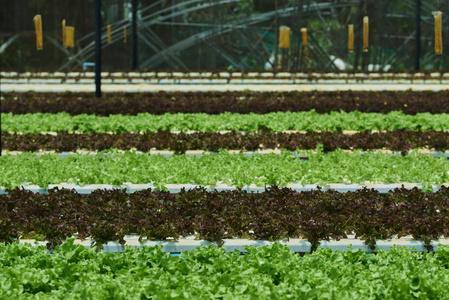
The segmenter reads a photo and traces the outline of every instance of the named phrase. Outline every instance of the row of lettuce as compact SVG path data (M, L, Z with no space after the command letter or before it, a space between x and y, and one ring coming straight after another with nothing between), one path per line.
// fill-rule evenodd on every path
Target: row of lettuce
M75 94L47 97L34 94L22 96L7 95L3 101L2 126L5 148L12 150L32 150L51 149L66 151L83 148L101 150L113 147L121 149L172 149L178 154L190 149L219 151L218 154L195 157L181 155L166 157L110 150L92 156L74 155L62 158L55 154L38 157L31 153L0 157L0 186L12 189L0 198L0 293L6 298L35 297L41 299L65 298L128 299L224 298L253 299L304 298L311 299L379 299L415 297L421 299L445 299L449 282L449 248L440 245L435 253L413 253L408 250L392 248L389 253L379 250L376 256L360 251L335 252L319 248L320 241L343 238L353 234L375 250L376 240L410 236L421 241L432 251L431 242L449 235L449 189L443 186L437 193L425 193L435 185L449 183L449 163L447 159L413 154L403 157L370 153L346 153L335 148L386 148L403 151L414 148L447 149L449 93L445 92L411 95L407 92L384 94L316 94L199 94L108 95L106 101L97 101ZM289 189L272 186L263 193L251 194L241 190L208 193L203 187L174 194L168 192L145 190L129 194L122 190L98 190L83 196L72 190L49 190L46 195L13 188L25 183L43 187L64 182L82 185L97 184L151 183L161 189L167 184L188 184L211 185L221 182L239 187L252 184L266 185L349 183L422 183L425 191L400 189L385 195L368 189L345 193L316 191L298 193ZM247 247L248 254L226 253L221 249L206 247L173 258L158 248L128 249L122 254L105 253L74 245L71 237L76 234L80 238L91 237L99 249L108 241L124 242L125 234L136 234L151 240L177 239L192 235L222 245L225 238L275 239L302 238L310 241L312 254L301 257L280 244L258 248ZM304 161L287 152L277 155L234 155L218 150L231 147L250 150L265 148L318 149L303 152L309 159ZM52 255L43 248L15 243L20 237L47 241ZM397 130L403 131L346 136L336 130ZM330 131L334 132L285 135L280 133L287 130ZM174 135L168 131L200 131L204 133ZM234 131L225 135L213 134L223 130ZM41 132L57 132L57 136L42 135Z
M47 241L50 249L77 233L78 238L92 238L99 247L111 240L125 244L124 236L128 234L138 234L142 238L154 240L176 239L195 234L201 239L222 245L225 238L246 238L272 241L289 238L304 238L311 243L311 251L315 250L323 240L347 238L347 234L354 234L374 250L377 239L387 239L409 236L421 241L431 250L430 242L449 235L449 188L443 186L437 193L426 193L416 188L411 190L402 188L386 194L366 189L344 193L319 190L299 193L287 188L273 186L261 193L248 193L242 190L214 192L208 192L203 188L184 190L177 194L161 191L144 190L129 194L122 190L97 190L87 195L82 195L73 190L63 189L51 189L48 194L35 194L29 191L15 189L4 195L0 195L0 242L11 242L19 238L34 238Z
M431 149L442 152L449 150L449 132L437 131L427 131L397 130L385 132L359 132L352 134L345 134L341 132L276 133L271 132L267 129L252 133L239 133L234 131L226 133L207 132L183 133L174 133L167 130L161 130L157 132L135 133L119 133L115 134L99 133L76 134L63 131L56 134L22 134L2 132L2 141L3 149L11 151L54 151L58 152L83 150L98 151L113 149L130 150L134 149L138 151L147 152L154 150L170 150L177 154L182 154L190 150L199 150L217 152L221 149L227 150L255 151L276 149L294 151L299 149L306 150L316 149L321 143L324 152L334 151L338 149L351 150L357 149L368 150L386 149L404 154L413 149Z
M432 190L432 185L449 184L449 162L445 157L435 158L429 155L419 155L415 152L403 157L373 152L363 153L359 152L349 153L339 150L325 154L321 147L314 151L298 152L302 156L307 156L308 160L299 159L289 151L285 151L280 154L256 154L249 157L242 153L232 154L224 151L214 154L200 156L178 155L167 157L131 151L120 152L116 150L102 152L92 155L73 154L62 158L57 154L46 154L39 157L32 153L23 153L16 156L9 155L0 157L0 186L11 188L27 183L37 185L44 188L51 184L67 183L83 185L90 184L100 184L121 185L125 183L140 184L151 184L162 189L166 184L184 184L215 185L220 182L232 186L240 187L253 184L258 186L273 185L285 186L290 183L312 184L353 183L359 184L374 183L422 183L425 190Z
M416 253L403 248L393 248L388 252L380 250L376 255L353 249L339 252L328 249L320 249L312 254L301 256L290 251L287 247L277 244L257 248L248 246L244 255L238 251L231 253L210 246L176 256L171 256L161 251L160 247L137 249L127 248L124 253L104 253L73 244L73 239L56 248L52 256L42 247L34 247L28 244L0 245L0 292L4 299L19 299L23 297L45 299L157 299L365 299L447 299L449 256L449 248L441 246L435 253Z
M315 110L322 114L334 111L358 111L366 113L388 113L394 111L402 111L406 114L414 114L426 112L434 114L449 113L449 91L430 92L432 91L418 92L414 91L380 92L355 91L333 92L258 92L247 91L243 92L198 92L194 93L174 92L144 93L105 93L100 101L91 93L3 93L2 112L15 114L38 113L54 113L65 112L71 115L90 114L105 116L118 114L135 115L141 113L146 113L159 115L166 113L197 113L218 114L226 112L246 114L251 113L264 114L272 112L295 112Z
M441 114L421 113L414 115L407 115L400 111L391 112L387 114L352 112L332 112L328 114L320 114L313 110L306 112L274 112L261 115L252 113L248 114L239 114L225 113L217 115L211 115L202 113L190 114L185 113L157 115L145 113L129 116L120 114L103 117L85 114L72 116L64 112L53 114L37 113L33 114L15 115L11 113L2 113L2 131L10 132L33 133L65 131L82 133L103 132L121 133L126 132L156 132L160 129L174 131L200 131L207 132L228 131L253 132L264 128L268 128L275 132L292 131L333 131L352 130L356 131L405 129L414 130L432 130L445 131L449 130L449 114Z

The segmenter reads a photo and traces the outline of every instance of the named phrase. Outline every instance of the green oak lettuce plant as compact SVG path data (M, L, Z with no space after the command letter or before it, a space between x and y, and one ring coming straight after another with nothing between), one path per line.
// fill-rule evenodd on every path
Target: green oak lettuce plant
M49 184L70 183L82 185L91 184L110 184L119 186L127 182L138 184L152 183L162 189L167 184L188 184L213 185L219 182L240 187L252 184L259 186L272 185L284 186L290 183L313 184L324 185L332 183L353 183L362 184L368 181L372 183L399 183L403 182L422 183L424 189L431 190L432 186L449 183L449 161L444 158L436 158L426 155L419 155L415 152L408 156L402 157L379 153L346 153L340 150L325 154L322 147L318 147L316 152L306 151L298 154L309 157L307 161L296 158L292 153L285 151L280 155L272 154L248 156L221 151L217 154L198 157L183 155L167 157L147 153L139 154L132 151L121 153L115 150L90 156L76 154L61 158L57 155L44 155L37 157L31 153L20 154L16 157L9 155L0 157L0 187L13 188L26 182L46 188Z
M233 253L211 246L204 246L176 257L170 256L159 247L126 248L124 253L107 253L86 248L69 239L65 244L56 247L52 255L43 247L16 243L5 246L0 244L0 277L2 281L0 292L4 298L62 298L67 299L83 297L94 299L183 299L187 298L204 299L215 298L236 299L280 299L289 298L312 299L446 299L449 280L447 273L449 247L439 246L435 253L417 253L404 248L393 247L388 251L378 250L377 254L369 253L351 247L345 251L333 251L327 248L318 248L316 252L302 256L277 243L261 247L246 247L244 256L238 250Z
M153 115L145 113L141 113L134 116L118 115L112 115L105 117L84 114L71 116L67 113L47 114L38 113L34 114L14 115L10 113L2 113L2 131L10 132L31 133L66 131L83 133L104 132L122 133L127 132L156 132L161 129L175 131L192 131L213 132L231 130L242 132L254 132L264 128L268 128L275 132L280 132L289 130L310 131L331 131L354 130L358 131L407 129L412 130L449 130L449 114L439 114L421 113L414 115L406 115L400 111L391 112L387 114L352 112L332 112L328 114L320 114L313 110L308 112L277 112L260 115L252 113L248 114L237 114L225 113L218 115L210 115L202 113L194 114L175 114Z

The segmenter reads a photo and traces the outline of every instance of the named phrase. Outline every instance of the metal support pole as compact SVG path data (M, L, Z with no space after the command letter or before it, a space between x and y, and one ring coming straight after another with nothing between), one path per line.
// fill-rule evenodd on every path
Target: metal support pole
M101 61L102 57L101 52L101 0L95 0L95 79L96 91L95 93L96 97L100 98L101 96Z
M275 36L274 55L274 63L273 70L276 71L277 71L278 59L279 36L278 15L278 10L277 12L278 4L278 0L275 0L275 18L274 22L275 30Z
M421 0L417 0L416 5L416 43L415 62L415 70L419 70L420 69L420 65L421 35Z
M1 115L2 111L2 101L4 100L0 100L0 156L2 156L2 137L1 139L2 131L2 119Z
M132 32L133 36L132 43L132 69L135 70L137 69L137 57L138 53L137 48L137 41L138 37L137 30L137 0L132 0Z

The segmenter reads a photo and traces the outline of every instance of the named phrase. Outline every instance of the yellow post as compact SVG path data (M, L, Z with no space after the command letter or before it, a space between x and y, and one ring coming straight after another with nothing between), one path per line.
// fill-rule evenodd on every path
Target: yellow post
M65 18L62 22L62 41L63 47L66 47L65 32L66 22Z
M107 35L108 43L111 43L111 25L107 25Z
M42 24L42 19L40 13L33 18L33 19L35 26L36 42L36 46L37 50L43 50L43 43Z
M367 16L365 16L363 20L363 52L368 52L369 46L369 17Z
M280 32L279 47L282 49L289 49L290 47L290 28L286 26L281 26L280 28Z
M65 43L66 43L65 47L69 48L73 48L75 46L74 37L75 28L72 26L65 26Z
M123 31L123 37L124 35L123 43L127 43L127 28L128 27L124 26Z
M350 53L353 53L354 49L354 26L353 24L349 24L348 27L348 48Z
M301 28L302 38L302 42L303 46L307 46L308 45L307 32L307 28Z
M440 11L435 11L433 13L435 20L435 53L439 55L441 55L443 52L442 33L442 12Z

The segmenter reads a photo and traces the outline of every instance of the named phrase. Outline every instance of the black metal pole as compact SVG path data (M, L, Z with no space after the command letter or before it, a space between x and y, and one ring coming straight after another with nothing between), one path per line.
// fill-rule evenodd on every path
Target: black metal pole
M1 117L2 111L2 101L4 101L0 99L0 156L2 156L2 137L1 139L2 133L2 115ZM1 66L3 62L0 56L0 64ZM0 89L0 96L2 96L2 92Z
M279 36L278 19L278 12L277 10L278 2L279 1L275 0L274 4L275 6L275 17L274 22L275 32L275 36L274 55L274 63L273 70L276 71L277 71L278 59Z
M137 41L138 37L137 30L137 0L132 0L132 32L133 36L132 43L132 69L135 70L137 69L137 54L138 56L137 47Z
M102 70L101 61L102 57L101 52L101 0L95 0L95 73L96 97L100 98L101 96L101 68Z
M2 130L2 119L1 115L2 111L2 101L4 101L0 99L0 156L2 156L2 139L1 137L2 133L1 128Z
M421 35L421 0L417 0L416 7L416 43L415 62L415 70L419 70L420 69L420 65Z

